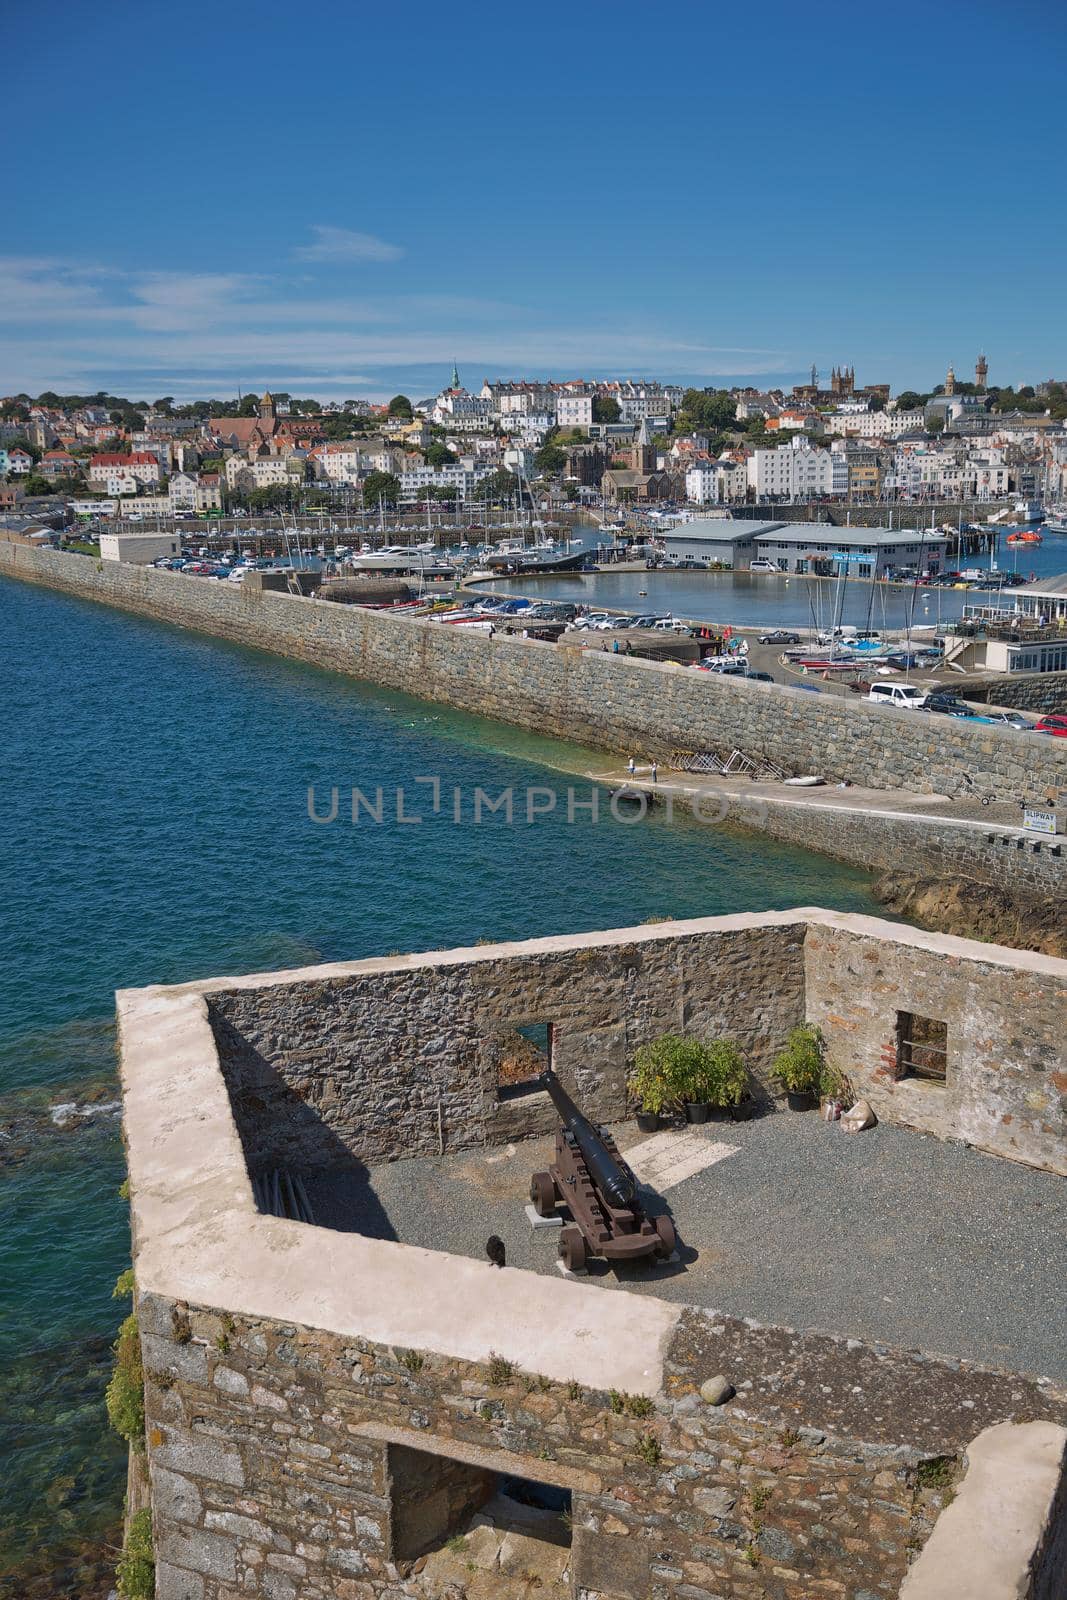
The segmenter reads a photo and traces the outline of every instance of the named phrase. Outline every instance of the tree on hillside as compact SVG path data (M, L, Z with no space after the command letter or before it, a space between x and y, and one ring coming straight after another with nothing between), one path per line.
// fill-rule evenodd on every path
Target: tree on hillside
M541 474L556 474L562 471L566 463L566 452L557 444L552 441L543 445L537 452L535 456L535 466Z
M426 463L430 466L436 468L455 463L457 459L456 455L444 444L439 441L435 441L428 446L425 452Z
M726 431L736 426L736 401L727 390L699 390L691 388L685 391L681 408L675 419L675 429L679 432L705 431L709 430Z
M908 390L900 393L897 398L897 409L905 411L909 411L921 408L925 404L926 396L915 391Z
M259 400L255 394L248 394L240 401L235 415L241 417L253 417L258 414Z
M595 395L592 402L592 418L595 423L614 423L619 421L621 416L621 409L618 402L614 397Z
M376 471L369 474L363 485L363 499L366 506L377 506L381 501L390 506L395 506L399 498L400 486L398 478L392 473Z
M511 500L519 489L518 481L514 474L502 468L498 468L479 483L477 487L478 498L490 503Z
M389 401L387 410L390 417L399 418L413 418L413 412L412 403L406 395L398 394Z

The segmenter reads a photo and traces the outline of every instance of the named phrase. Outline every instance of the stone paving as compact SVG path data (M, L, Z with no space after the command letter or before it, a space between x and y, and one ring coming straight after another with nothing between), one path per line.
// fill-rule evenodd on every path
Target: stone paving
M686 1133L738 1151L648 1199L650 1212L671 1211L681 1242L676 1262L615 1271L594 1260L586 1283L590 1291L619 1288L712 1307L767 1323L825 1330L1060 1379L1067 1376L1062 1310L1067 1270L1067 1189L1059 1178L887 1124L851 1137L817 1115L780 1112L746 1123L712 1124ZM525 1212L530 1174L550 1158L551 1140L535 1140L502 1149L390 1163L370 1168L366 1184L305 1174L318 1222L472 1257L483 1257L487 1237L495 1232L506 1244L508 1266L549 1273L556 1270L557 1232L532 1230ZM633 1123L614 1129L624 1153L643 1140Z

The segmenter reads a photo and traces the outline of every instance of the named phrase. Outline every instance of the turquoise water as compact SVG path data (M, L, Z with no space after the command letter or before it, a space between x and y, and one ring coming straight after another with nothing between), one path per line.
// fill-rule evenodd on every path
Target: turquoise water
M564 815L568 782L586 799L589 786L567 775L604 766L606 757L4 579L0 581L0 744L7 771L0 962L0 1130L13 1107L81 1096L88 1083L114 1095L114 988L386 952L635 923L654 915L700 915L813 902L861 911L874 909L866 875L783 844L654 814L638 826ZM0 1234L0 1438L7 1460L0 1533L0 1589L18 1562L52 1571L48 1594L78 1593L78 1571L121 1506L121 1453L104 1430L102 1361L122 1312L109 1291L129 1252L118 1133L114 1125L34 1141L20 1160L0 1137L4 1227ZM331 786L386 794L383 825L315 825L306 812L309 783L323 808ZM470 824L475 786L492 793L513 785L520 819L526 786L554 787L562 797L555 813L508 826L501 813ZM416 776L440 776L446 807L417 827L395 821L395 787L405 786L408 812L427 811L428 788ZM462 825L451 822L452 791L460 789Z

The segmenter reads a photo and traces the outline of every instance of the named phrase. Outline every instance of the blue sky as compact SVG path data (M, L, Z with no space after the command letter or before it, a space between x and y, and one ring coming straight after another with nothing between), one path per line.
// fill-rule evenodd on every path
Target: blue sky
M220 395L262 386L327 397L432 392L457 362L469 387L486 376L635 374L693 381L792 382L810 366L854 362L861 380L932 387L951 360L963 376L984 347L995 383L1067 374L1067 164L1063 110L1067 7L1053 0L798 5L635 4L370 6L325 0L302 11L274 0L209 7L63 1L22 10L4 73L6 151L0 230L0 392L109 389L138 397Z

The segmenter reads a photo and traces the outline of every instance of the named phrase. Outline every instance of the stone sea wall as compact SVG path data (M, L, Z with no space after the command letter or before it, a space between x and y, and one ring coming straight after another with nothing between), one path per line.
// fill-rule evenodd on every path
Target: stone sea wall
M434 1514L427 1530L437 1543L486 1497L488 1474L510 1474L571 1491L571 1593L591 1600L894 1600L913 1554L925 1544L970 1437L992 1422L1066 1416L1065 1397L1046 1385L953 1362L780 1328L759 1328L714 1312L686 1311L670 1342L664 1392L643 1405L584 1386L543 1380L502 1360L485 1366L348 1339L314 1327L276 1323L142 1293L139 1308L146 1375L146 1436L152 1488L158 1600L419 1600L429 1592L420 1580L412 1483ZM737 1393L725 1406L704 1403L699 1385L722 1372ZM923 1468L944 1458L945 1472ZM456 1575L472 1581L461 1558Z
M507 637L489 637L391 615L194 579L155 569L113 563L0 541L0 572L333 669L472 712L618 751L666 753L675 748L741 750L797 773L817 769L829 779L849 778L872 786L968 796L978 789L1010 802L1067 785L1067 748L1059 740L1023 741L1011 731L909 713L775 685L737 682L675 666Z
M1067 708L1067 672L1013 674L991 683L987 678L962 679L954 684L955 692L965 698L1030 712L1044 714L1062 712Z

